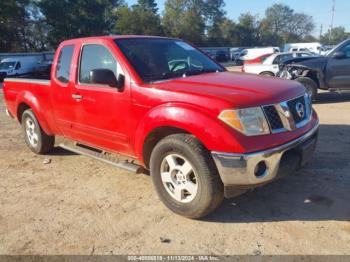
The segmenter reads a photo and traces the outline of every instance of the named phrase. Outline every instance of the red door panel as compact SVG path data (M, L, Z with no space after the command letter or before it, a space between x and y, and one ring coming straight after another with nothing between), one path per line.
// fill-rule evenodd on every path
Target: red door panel
M128 136L128 123L130 108L130 102L128 89L120 92L115 88L109 88L89 86L82 86L80 85L75 88L74 94L80 95L82 99L77 99L74 107L76 118L73 128L80 141L84 141L88 144L103 148L109 149L113 151L122 152L128 154L130 151L130 142Z

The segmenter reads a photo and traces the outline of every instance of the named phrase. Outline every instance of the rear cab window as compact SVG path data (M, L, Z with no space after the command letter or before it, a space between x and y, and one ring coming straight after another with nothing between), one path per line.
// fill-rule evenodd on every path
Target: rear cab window
M74 45L66 45L61 48L58 59L56 68L55 77L60 82L65 84L69 82L70 74L70 67L72 60L74 48Z

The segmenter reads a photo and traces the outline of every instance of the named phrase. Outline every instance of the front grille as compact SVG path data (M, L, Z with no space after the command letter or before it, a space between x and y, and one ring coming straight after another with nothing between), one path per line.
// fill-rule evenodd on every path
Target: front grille
M263 107L264 109L265 114L269 123L271 130L282 129L284 128L283 124L279 115L274 105L271 105Z
M305 101L304 96L288 101L287 104L291 113L296 124L298 124L303 121L307 118L307 115ZM302 104L303 112L302 116L298 114L297 109L297 105L298 103Z
M262 107L265 115L270 127L272 133L277 133L298 128L302 126L307 123L307 119L309 119L311 111L311 107L310 107L306 97L302 96L297 98L277 104L264 106Z

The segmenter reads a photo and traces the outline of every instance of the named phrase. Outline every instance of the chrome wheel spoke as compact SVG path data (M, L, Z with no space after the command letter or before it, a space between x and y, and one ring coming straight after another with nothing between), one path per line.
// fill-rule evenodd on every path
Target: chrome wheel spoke
M33 130L34 130L35 126L33 122L33 121L30 120L29 123L30 129Z
M171 171L176 168L177 163L173 155L168 155L165 159L168 165L169 165L170 171Z
M35 133L33 133L33 139L36 141L38 141L38 135Z
M183 165L180 167L180 171L186 176L188 176L193 170L191 164L187 161L185 161Z
M163 183L173 183L173 182L171 178L171 174L168 172L163 172L162 171L161 176Z
M32 120L28 118L25 122L25 131L29 142L31 146L35 147L37 146L39 141L39 137L36 131L35 124Z
M185 188L191 195L195 195L197 192L197 184L194 183L190 181L187 181L184 186L184 190Z
M198 187L196 174L194 169L191 163L187 159L182 156L178 154L170 154L163 158L160 169L160 174L163 185L170 196L176 200L182 203L188 203L192 201L196 196L198 191Z
M176 200L181 201L183 200L183 188L182 190L179 186L175 186L174 189L174 196Z

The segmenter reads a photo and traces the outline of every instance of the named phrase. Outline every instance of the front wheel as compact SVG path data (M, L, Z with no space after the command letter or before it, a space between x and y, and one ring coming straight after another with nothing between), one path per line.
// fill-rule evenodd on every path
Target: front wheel
M317 99L317 95L318 87L314 80L310 79L312 78L304 77L300 77L296 79L299 83L303 84L306 89L306 91L312 100L313 101L315 101Z
M165 138L158 143L152 152L150 161L151 177L156 190L161 200L169 209L178 214L190 218L198 218L203 217L208 214L219 206L223 200L224 192L223 186L213 161L210 154L198 140L192 136L187 134L175 134Z
M39 154L44 154L52 150L54 146L54 140L55 142L54 136L47 135L42 129L33 112L30 108L22 113L22 118L21 122L23 127L25 140L28 146L34 153Z

